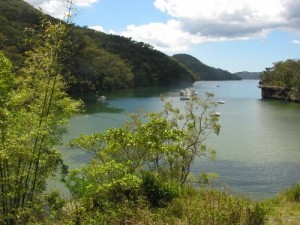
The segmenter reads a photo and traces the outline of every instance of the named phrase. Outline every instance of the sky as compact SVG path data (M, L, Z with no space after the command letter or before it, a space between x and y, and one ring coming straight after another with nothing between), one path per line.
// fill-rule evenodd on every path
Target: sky
M150 44L156 49L170 56L182 53L191 55L207 65L233 72L247 71L252 72L260 72L273 65L273 63L290 59L300 59L300 0L73 0L74 4L73 17L73 23L79 26L86 26L107 33L130 37L134 40ZM40 8L46 13L57 18L63 19L65 15L67 0L24 0L35 7Z

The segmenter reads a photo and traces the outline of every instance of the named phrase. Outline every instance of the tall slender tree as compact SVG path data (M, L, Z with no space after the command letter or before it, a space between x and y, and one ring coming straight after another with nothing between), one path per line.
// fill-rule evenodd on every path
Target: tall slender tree
M39 30L28 29L27 31L32 33L31 45L34 46L32 50L26 53L26 61L20 75L13 75L11 68L13 67L4 56L0 54L0 62L1 66L0 77L0 89L1 93L0 104L0 132L1 136L0 149L0 223L9 224L25 224L30 214L41 207L38 203L40 195L46 188L46 179L56 174L58 168L65 169L60 154L54 147L61 143L61 136L66 130L65 126L71 116L78 111L80 103L73 100L65 93L65 84L61 75L62 67L62 62L69 56L68 47L68 30L67 25L61 22L54 24L46 19L42 19L42 24Z

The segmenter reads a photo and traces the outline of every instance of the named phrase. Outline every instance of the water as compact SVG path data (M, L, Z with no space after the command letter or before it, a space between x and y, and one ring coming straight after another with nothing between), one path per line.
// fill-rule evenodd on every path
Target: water
M204 96L206 92L214 93L216 100L220 99L224 100L226 104L219 105L218 110L221 114L220 118L221 130L220 135L211 135L207 141L209 145L217 150L217 157L215 162L208 162L204 160L198 160L193 167L193 172L214 172L220 174L216 186L229 188L233 193L256 199L265 199L273 196L279 191L294 184L300 180L300 104L273 101L261 100L260 91L257 80L245 80L241 81L220 81L198 82L193 84L199 96ZM69 132L64 138L65 143L81 134L90 134L94 132L101 132L111 127L120 127L127 118L126 113L137 112L140 108L149 111L158 111L163 107L159 97L161 93L169 98L174 104L183 104L179 100L179 88L138 88L136 89L104 93L100 95L106 95L107 99L105 103L97 102L96 97L92 95L80 96L86 102L86 112L72 119L69 128ZM88 162L91 156L78 150L70 149L66 144L60 148L65 162L71 168L77 168Z

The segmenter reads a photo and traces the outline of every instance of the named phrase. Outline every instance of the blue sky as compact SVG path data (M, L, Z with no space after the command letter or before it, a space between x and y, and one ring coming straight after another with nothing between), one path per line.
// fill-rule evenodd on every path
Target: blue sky
M179 53L184 53L192 55L207 65L227 70L233 72L245 71L256 72L262 71L267 67L272 67L274 62L290 59L300 59L300 0L294 0L74 0L76 10L74 18L74 23L80 26L86 26L107 33L111 33L124 36L150 44L170 56ZM58 18L63 18L66 0L25 0L36 7L41 7L44 12Z

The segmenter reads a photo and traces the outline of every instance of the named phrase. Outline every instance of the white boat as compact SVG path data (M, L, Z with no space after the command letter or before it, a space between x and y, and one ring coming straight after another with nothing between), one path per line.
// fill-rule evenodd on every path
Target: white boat
M189 100L192 96L197 94L197 92L193 89L185 88L187 89L182 89L180 92L180 100Z
M225 104L225 101L221 99L216 102L220 104Z
M99 96L97 100L101 102L105 102L106 100L106 96Z
M212 116L218 117L222 114L219 112L214 112L209 115Z

